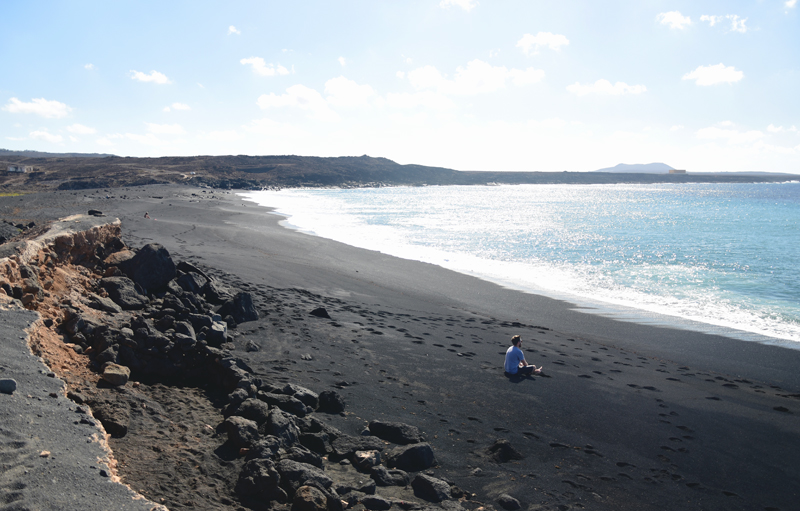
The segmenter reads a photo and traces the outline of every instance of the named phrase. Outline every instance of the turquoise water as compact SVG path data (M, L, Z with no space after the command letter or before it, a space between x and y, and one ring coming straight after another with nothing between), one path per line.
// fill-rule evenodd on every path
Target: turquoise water
M357 189L295 189L246 193L247 197L288 217L288 223L301 231L401 257L428 262L493 281L515 289L558 297L634 320L663 323L800 347L800 182L773 184L600 185L552 185L412 187Z

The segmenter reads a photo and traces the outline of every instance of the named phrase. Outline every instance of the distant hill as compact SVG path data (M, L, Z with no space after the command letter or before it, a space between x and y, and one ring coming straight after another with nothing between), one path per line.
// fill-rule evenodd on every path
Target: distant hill
M52 153L28 150L16 151L14 150L0 149L0 157L9 156L22 156L32 158L51 158L60 157L62 158L66 157L83 158L99 158L113 156L112 154L98 153Z
M100 188L106 189L158 183L179 183L201 187L256 190L264 188L305 187L421 186L432 185L571 184L664 183L716 182L772 182L792 179L792 175L744 175L733 173L709 174L670 174L663 170L659 172L536 172L466 171L412 164L399 164L386 158L364 156L334 157L321 157L290 155L267 155L259 156L237 155L140 158L112 156L102 157L93 156L73 157L60 156L38 157L19 156L0 151L0 193L16 191L77 190ZM7 165L30 165L39 170L26 173L6 172Z
M650 163L648 164L619 164L613 167L600 169L592 172L619 173L647 173L662 174L667 173L674 168L664 163Z

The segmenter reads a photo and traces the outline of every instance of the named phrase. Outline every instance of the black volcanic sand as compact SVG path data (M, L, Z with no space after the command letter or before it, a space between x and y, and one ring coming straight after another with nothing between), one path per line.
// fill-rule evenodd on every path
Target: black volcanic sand
M800 351L674 329L616 321L576 309L572 304L514 291L430 265L403 260L294 232L277 225L280 218L232 194L174 187L149 187L50 194L0 200L0 217L34 219L98 209L123 221L123 237L134 247L158 241L177 259L191 261L255 295L262 318L234 329L235 354L266 379L299 383L318 392L334 388L347 399L347 414L324 417L345 433L359 434L371 419L407 422L419 426L433 445L439 464L433 473L451 480L483 502L495 504L498 494L507 493L522 501L523 509L730 509L795 510L800 496ZM181 433L198 453L184 456L188 469L157 476L153 468L163 461L146 461L134 434L113 443L123 479L156 503L163 491L171 508L187 506L192 486L222 492L232 476L218 473L219 485L208 487L204 466L232 471L237 459L209 458L220 439L202 432L215 413L181 421L210 394L203 389L177 389L142 384L142 390L168 401L177 433L166 431L164 443L176 444ZM528 361L545 366L545 376L510 380L502 372L503 356L513 334L521 334ZM506 439L524 458L500 464L486 452L495 439ZM332 319L313 317L308 312L322 305ZM219 496L208 500L209 506L229 503ZM261 346L258 352L244 350L250 340Z

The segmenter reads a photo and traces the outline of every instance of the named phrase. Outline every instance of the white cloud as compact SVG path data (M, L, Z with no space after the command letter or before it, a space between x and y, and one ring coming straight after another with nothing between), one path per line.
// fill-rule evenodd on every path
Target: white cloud
M756 130L752 130L744 132L734 129L727 129L714 126L703 128L696 132L697 139L712 140L722 140L732 145L753 143L759 140L765 136L763 132ZM730 126L730 124L723 124L726 126Z
M192 109L189 105L182 103L176 102L169 106L163 108L164 113L165 112L169 112L172 110L180 110L187 111Z
M183 127L178 124L164 124L144 123L147 125L149 133L158 134L178 135L186 133Z
M338 61L343 68L346 64L346 59L344 57L340 57L339 56Z
M744 76L743 72L735 69L732 65L727 67L721 64L706 66L700 66L693 71L685 74L682 78L684 80L695 80L697 85L704 86L708 86L723 83L732 83L740 81Z
M477 6L478 2L474 0L441 0L439 5L443 8L450 8L448 7L456 6L461 8L468 12Z
M662 25L667 25L671 28L681 30L686 28L692 23L689 16L684 16L678 11L671 11L658 14L657 19Z
M455 107L454 102L444 95L440 93L432 91L421 91L413 93L388 93L386 99L386 103L390 108L408 109L420 107L435 110L447 110Z
M504 88L507 81L519 86L540 82L544 76L544 71L530 68L524 70L516 69L510 70L503 66L497 67L476 59L468 63L466 67L458 67L454 79L450 80L444 77L435 67L429 65L408 72L409 83L417 90L434 89L443 94L470 95L492 92Z
M68 115L72 108L63 103L52 100L47 100L43 98L36 98L27 103L20 101L17 97L12 97L7 104L1 109L11 113L32 113L47 118L62 118Z
M369 104L370 99L377 95L370 85L360 85L355 82L340 75L340 77L328 80L325 84L325 91L327 103L335 107L348 107L365 106Z
M539 70L532 68L527 68L526 70L514 69L509 70L508 73L512 83L517 86L522 86L537 83L543 79L545 74L544 70Z
M96 129L79 124L74 124L65 128L71 133L83 135L94 134L96 133Z
M670 129L670 131L677 131L681 130L685 128L685 126L681 125L673 125Z
M738 15L729 15L725 16L731 21L731 29L729 30L741 33L745 33L747 30L745 23L747 20L747 18L740 19Z
M530 34L526 34L517 42L516 46L522 48L524 53L528 55L537 54L540 47L547 47L553 50L559 50L563 46L569 45L569 41L564 35L547 32L540 32L535 35Z
M318 91L299 84L287 88L285 94L279 96L273 93L261 95L257 100L257 104L261 109L265 109L285 107L294 107L308 112L311 117L321 120L328 121L333 121L338 120L338 116L335 112L331 110L326 101Z
M237 35L241 35L241 33L235 26L231 25L228 28L228 35L234 34Z
M601 79L592 84L581 85L578 81L574 84L567 86L566 90L580 96L591 94L606 95L640 94L647 91L645 85L629 85L623 82L617 82L614 84L605 79Z
M772 124L771 124L767 127L767 131L771 133L779 133L784 131L784 130L783 126L777 126L777 127Z
M785 3L786 8L793 8L796 6L797 2L797 0L787 0Z
M46 131L34 131L29 134L30 138L40 140L51 143L61 143L63 140L63 136L59 135L52 134Z
M401 79L404 79L405 77L405 72L401 71L397 71L396 74L397 77Z
M722 16L704 15L703 14L700 18L701 21L705 21L709 23L709 26L713 27L716 23L720 22L723 18Z
M88 70L94 70L95 68L94 64L88 63L84 65L84 68Z
M710 27L712 27L726 19L731 21L731 25L730 31L742 33L748 32L745 24L748 18L741 18L737 15L729 15L724 16L708 15L702 15L700 19L702 21L708 22Z
M132 79L144 82L152 82L158 84L168 84L172 83L165 75L161 73L154 70L149 74L146 74L143 72L132 70L130 71Z
M264 76L287 75L290 73L288 69L280 65L274 66L271 62L268 66L262 57L252 57L250 58L244 58L239 61L243 65L251 65L254 73Z

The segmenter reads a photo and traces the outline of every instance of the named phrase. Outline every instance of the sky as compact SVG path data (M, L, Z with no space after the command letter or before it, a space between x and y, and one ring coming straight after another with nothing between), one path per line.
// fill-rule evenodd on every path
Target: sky
M385 157L397 161L465 170L530 171L589 171L620 164L660 162L691 172L754 171L800 173L800 32L798 0L605 0L574 0L234 1L4 1L0 2L0 148L54 152L110 153L122 156L262 155L361 156Z

